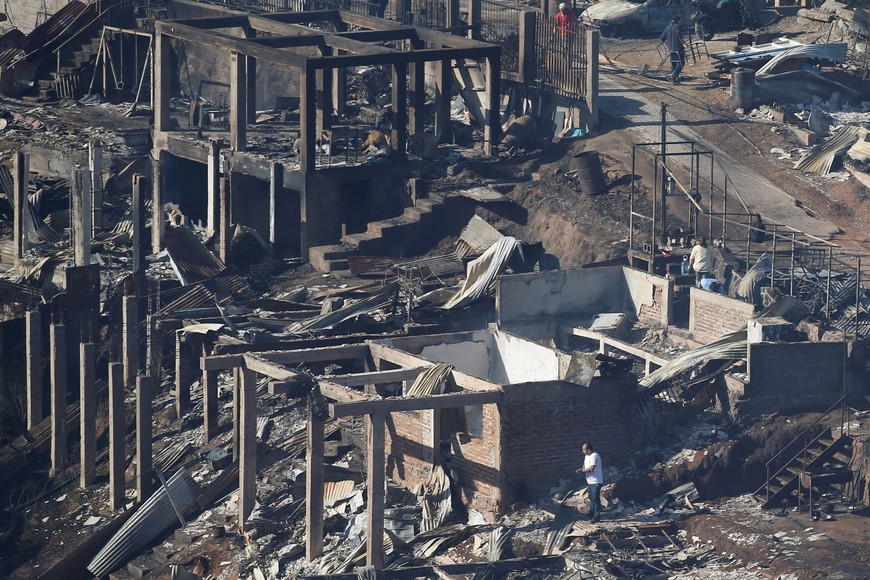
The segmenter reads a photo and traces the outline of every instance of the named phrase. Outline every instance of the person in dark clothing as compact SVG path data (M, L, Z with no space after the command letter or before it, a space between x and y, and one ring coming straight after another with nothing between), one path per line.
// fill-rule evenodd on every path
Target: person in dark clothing
M672 70L669 80L675 84L679 84L679 76L685 62L685 53L681 37L680 20L680 15L675 15L670 23L664 30L660 38L661 42L665 43L669 54Z

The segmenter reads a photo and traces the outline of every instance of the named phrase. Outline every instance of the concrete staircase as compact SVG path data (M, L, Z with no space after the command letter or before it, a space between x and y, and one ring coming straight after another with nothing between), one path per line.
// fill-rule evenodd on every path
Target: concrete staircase
M414 206L405 208L404 213L396 217L367 223L366 232L344 235L340 244L313 247L309 249L309 261L315 267L324 272L349 270L348 257L356 255L397 255L404 242L411 239L431 226L437 218L438 211L445 208L446 197L432 192L427 198L418 199Z
M825 469L827 465L832 464L848 465L852 454L852 438L847 435L841 435L835 439L831 436L831 429L826 429L787 463L777 470L754 494L758 498L764 501L763 509L798 504L799 482L799 477L802 471L820 471ZM819 490L823 493L827 490Z
M91 77L95 73L94 68L100 44L101 24L97 23L92 25L63 47L60 51L60 67L47 63L42 68L36 82L36 92L39 100L74 99L81 98L88 87Z

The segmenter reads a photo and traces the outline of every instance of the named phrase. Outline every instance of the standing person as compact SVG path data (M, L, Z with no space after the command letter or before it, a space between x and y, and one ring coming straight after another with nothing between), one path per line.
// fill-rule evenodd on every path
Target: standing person
M711 278L715 257L712 249L708 247L705 236L699 236L696 240L689 259L689 267L696 272L696 286L701 288L701 281L705 278Z
M566 57L570 60L573 38L576 32L577 16L572 7L564 2L559 4L559 11L555 17L555 26L554 30L560 34Z
M679 75L683 68L685 61L685 52L681 38L680 19L680 15L675 15L670 23L664 30L659 40L666 44L672 68L672 72L669 79L673 84L679 84Z
M583 468L580 470L585 474L590 505L590 521L594 523L598 522L601 509L600 494L601 488L604 482L603 469L600 455L594 451L591 443L587 441L582 444L582 451L585 455Z

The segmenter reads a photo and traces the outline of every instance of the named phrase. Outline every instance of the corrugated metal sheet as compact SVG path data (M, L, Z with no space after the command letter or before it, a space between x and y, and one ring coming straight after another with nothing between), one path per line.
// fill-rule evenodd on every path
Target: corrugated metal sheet
M402 264L410 260L402 258L379 256L351 256L347 258L351 273L357 276L391 276L397 274L392 268L393 265Z
M829 172L834 159L848 150L858 140L858 126L845 126L823 143L814 147L801 158L795 165L795 169L824 175Z
M775 69L785 62L793 60L817 60L838 63L845 63L848 47L847 43L831 43L829 44L813 44L794 47L777 54L768 62L757 71L756 78L765 76L773 73Z
M165 246L171 260L173 268L181 283L186 286L190 284L216 277L222 273L225 267L213 254L209 252L189 228L183 227L168 227L165 232Z
M460 258L455 254L444 254L446 255L431 256L405 262L399 264L395 264L398 270L410 271L416 269L427 274L425 277L439 277L460 274L464 272L464 266Z
M96 14L96 4L87 4L78 0L72 0L31 32L27 37L22 47L28 57L47 52L54 49L63 42L81 32L93 19Z
M458 250L462 257L471 254L478 254L485 251L502 237L502 234L482 218L474 214L460 234L460 239L457 244Z
M27 37L24 33L17 29L12 29L0 38L0 68L4 67L15 59L18 54L23 54L22 48Z
M159 314L170 314L178 310L215 306L215 299L221 304L227 303L235 297L250 292L250 287L242 277L234 275L213 278L185 288L183 293L162 308Z
M354 481L347 480L333 482L329 481L324 482L324 502L327 503L346 498L353 494L355 485Z
M453 192L453 194L463 196L481 202L494 202L508 200L505 196L491 188L483 186L478 186Z

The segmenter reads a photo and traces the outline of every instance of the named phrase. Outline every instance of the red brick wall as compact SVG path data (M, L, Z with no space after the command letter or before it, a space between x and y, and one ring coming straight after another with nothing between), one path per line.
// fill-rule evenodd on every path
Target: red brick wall
M727 334L744 329L748 319L754 316L754 306L748 303L711 292L691 287L690 294L689 331L693 339L703 344L711 342Z
M642 304L638 316L638 321L647 325L662 326L662 299L663 289L659 286L655 286L653 292L653 304Z

